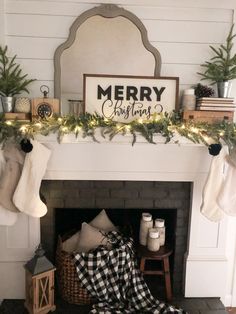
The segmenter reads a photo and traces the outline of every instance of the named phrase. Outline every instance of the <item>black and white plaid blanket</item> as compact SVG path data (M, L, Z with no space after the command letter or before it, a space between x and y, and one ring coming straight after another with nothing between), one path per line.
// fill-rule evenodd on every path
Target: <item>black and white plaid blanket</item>
M75 263L79 278L83 287L87 289L91 295L99 302L92 307L91 313L102 313L106 314L113 313L170 313L187 313L182 310L156 300L151 294L138 268L133 248L133 240L130 238L124 238L119 233L112 231L108 235L112 243L112 248L110 250L103 246L99 246L96 250L88 253L79 253L75 255Z

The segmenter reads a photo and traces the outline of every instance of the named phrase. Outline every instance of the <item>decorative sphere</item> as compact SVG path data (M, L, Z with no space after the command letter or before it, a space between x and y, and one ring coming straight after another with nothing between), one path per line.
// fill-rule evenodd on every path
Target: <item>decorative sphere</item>
M220 152L222 147L221 144L216 143L214 144L209 145L208 150L209 150L209 154L215 156L217 156Z
M30 113L31 109L31 103L29 98L25 97L18 97L20 98L16 98L14 111L17 113Z

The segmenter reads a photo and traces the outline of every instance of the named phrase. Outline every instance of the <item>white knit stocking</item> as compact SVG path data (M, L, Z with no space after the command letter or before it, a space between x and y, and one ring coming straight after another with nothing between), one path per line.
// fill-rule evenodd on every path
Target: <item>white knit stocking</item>
M224 214L222 210L218 204L216 200L218 196L223 180L224 176L224 172L225 158L227 155L227 150L224 146L220 151L219 155L212 157L212 160L208 176L203 191L203 196L201 208L201 213L207 218L212 221L217 222L223 218Z
M18 214L14 212L10 211L6 209L0 205L0 225L6 226L10 226L14 224L17 220ZM6 163L5 159L3 155L3 150L0 149L0 178L2 178L2 175L6 165Z
M18 184L13 197L13 201L17 208L22 212L34 217L40 217L44 216L47 212L47 208L45 204L40 200L39 193L41 182L46 170L48 160L49 160L51 152L48 148L36 141L31 141L33 146L33 150L29 153L26 154L25 161L21 177Z
M227 166L226 169L223 183L218 196L217 200L218 204L223 211L227 214L232 216L236 216L236 168L229 163L226 163Z
M5 167L2 174L0 181L0 205L4 208L10 211L15 212L19 212L19 211L12 201L13 195L20 178L24 161L24 153L15 144L9 143L4 146L3 155L6 161Z

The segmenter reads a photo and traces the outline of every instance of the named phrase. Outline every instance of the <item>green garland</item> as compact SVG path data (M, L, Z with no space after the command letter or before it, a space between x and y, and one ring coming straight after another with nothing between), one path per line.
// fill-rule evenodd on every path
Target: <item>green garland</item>
M224 121L212 124L204 123L197 123L193 121L186 122L182 121L182 117L181 112L172 112L153 115L151 119L145 120L138 119L128 123L115 122L104 118L96 114L91 114L87 113L78 117L73 115L61 116L54 116L50 118L42 120L35 120L31 122L23 122L19 120L4 120L4 114L0 114L0 143L4 142L11 137L20 142L23 139L28 139L33 138L38 134L46 136L52 133L56 133L58 141L61 142L62 138L65 134L75 134L75 136L90 137L95 141L97 141L95 134L96 129L100 129L101 134L104 138L108 137L110 141L118 134L126 135L127 134L132 134L132 146L136 141L137 135L143 136L147 142L155 144L154 140L154 136L159 134L164 137L167 143L177 134L186 138L195 143L202 143L208 146L210 142L218 143L223 140L232 149L236 144L236 123Z

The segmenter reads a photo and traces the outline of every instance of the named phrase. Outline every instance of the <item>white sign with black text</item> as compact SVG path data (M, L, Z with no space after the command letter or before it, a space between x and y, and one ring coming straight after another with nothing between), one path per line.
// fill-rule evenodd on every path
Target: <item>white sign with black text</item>
M176 77L161 77L157 78L151 77L122 76L102 75L98 75L84 74L84 93L85 111L92 114L96 112L97 113L105 118L120 122L129 122L136 119L150 119L151 115L155 113L168 112L178 108L178 95L179 79Z

